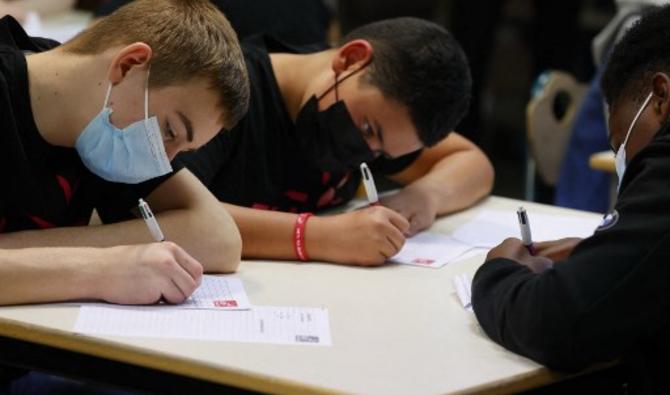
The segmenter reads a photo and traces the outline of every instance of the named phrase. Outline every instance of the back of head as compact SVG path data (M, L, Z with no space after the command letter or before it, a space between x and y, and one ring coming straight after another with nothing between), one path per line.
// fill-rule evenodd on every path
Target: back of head
M601 82L601 88L606 102L611 106L624 96L641 102L651 89L651 79L656 72L664 72L670 75L670 24L670 5L662 7L654 8L643 15L639 21L629 30L614 48L608 60Z
M151 71L149 79L149 87L163 87L182 83L199 78L209 81L212 89L219 92L220 104L223 108L228 125L234 125L247 112L249 98L249 83L244 59L235 33L224 15L207 0L135 0L106 17L84 31L63 46L64 51L84 55L95 55L114 47L127 45L137 42L144 42L152 48Z
M472 81L466 57L458 43L448 31L435 23L416 18L404 17L372 23L353 30L343 38L342 44L357 39L367 40L373 47L373 59L366 74L365 81L380 89L384 95L408 107L413 122L424 145L429 146L435 145L454 129L467 112L470 103Z

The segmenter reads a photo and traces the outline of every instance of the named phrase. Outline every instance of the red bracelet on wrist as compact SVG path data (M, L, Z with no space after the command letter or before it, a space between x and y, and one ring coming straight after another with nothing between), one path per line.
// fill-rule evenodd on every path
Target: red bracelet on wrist
M294 245L296 254L300 260L304 262L309 260L309 258L306 250L305 235L306 224L308 219L314 214L310 213L302 213L298 215L295 223L294 232Z

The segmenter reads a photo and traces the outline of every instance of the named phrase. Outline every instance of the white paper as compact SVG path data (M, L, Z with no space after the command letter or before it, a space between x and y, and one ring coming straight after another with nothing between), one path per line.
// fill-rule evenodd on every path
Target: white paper
M74 330L78 333L96 335L161 338L174 338L219 341L328 346L332 345L330 330L328 311L322 308L255 306L249 311L178 310L162 308L158 306L140 308L132 306L97 306L86 305L81 307Z
M402 249L394 256L389 260L392 262L426 267L439 268L449 263L454 261L472 248L471 246L447 236L426 232L422 232L406 240Z
M456 291L458 297L463 307L467 310L472 312L473 310L471 300L471 288L472 280L469 274L465 273L454 276L453 281L454 287Z
M185 309L211 309L234 310L245 310L250 308L249 300L243 285L240 279L231 275L204 275L201 284L195 292L185 301L181 304L177 305L172 305L166 304L161 306L166 308Z
M482 210L475 218L455 230L452 237L473 247L492 248L499 244L505 239L511 237L520 238L520 231L516 211ZM569 237L587 237L591 236L601 221L597 218L585 218L565 217L556 215L537 213L527 210L533 241L543 241L554 240Z

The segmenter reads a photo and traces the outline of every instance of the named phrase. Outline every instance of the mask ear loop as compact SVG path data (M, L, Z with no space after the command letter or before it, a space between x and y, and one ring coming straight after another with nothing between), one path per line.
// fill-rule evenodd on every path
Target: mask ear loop
M632 121L628 131L624 140L620 147L625 147L633 129L639 118L653 96L653 92L651 92L647 97L638 111Z
M102 110L106 109L108 106L109 100L111 96L112 87L112 83L110 82L108 86L108 87L105 98L102 108Z
M148 122L149 116L148 109L148 105L149 93L148 95L149 84L150 68L147 72L147 76L145 84L145 90L144 94L145 98L144 102L145 122Z
M339 101L339 94L337 89L338 85L351 77L367 67L371 63L372 59L371 57L370 60L357 69L352 72L338 81L338 74L335 75L335 83L319 96L317 97L317 101L319 101L329 93L333 90L335 90L336 101Z

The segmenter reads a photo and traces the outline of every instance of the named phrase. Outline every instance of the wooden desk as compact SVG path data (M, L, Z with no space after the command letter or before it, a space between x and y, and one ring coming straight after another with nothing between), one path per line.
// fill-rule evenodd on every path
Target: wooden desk
M215 383L263 392L287 394L415 394L510 393L543 385L563 378L530 361L507 351L490 341L481 330L474 316L462 308L453 290L451 277L462 272L474 272L483 260L483 254L449 265L439 270L396 265L370 269L311 263L244 261L239 270L252 303L259 305L321 306L329 308L333 347L291 346L221 342L87 336L71 333L78 311L78 307L58 305L0 308L0 336L32 344L67 350L79 355L98 357L98 361L117 361L123 366L144 368L149 372L167 372L200 383ZM493 197L474 208L438 221L432 231L448 233L483 207L515 210L519 201ZM594 214L524 203L526 207L569 216L589 216ZM36 366L52 353L41 352L31 363ZM104 374L91 362L87 367L99 376ZM147 376L146 385L162 382ZM66 369L70 361L61 361L60 366ZM109 370L106 375L123 375Z
M593 169L602 171L614 174L616 172L615 165L615 157L613 153L608 150L591 155L589 162L589 166Z

